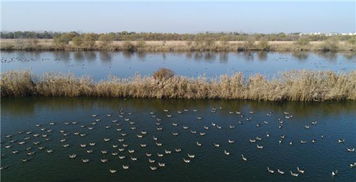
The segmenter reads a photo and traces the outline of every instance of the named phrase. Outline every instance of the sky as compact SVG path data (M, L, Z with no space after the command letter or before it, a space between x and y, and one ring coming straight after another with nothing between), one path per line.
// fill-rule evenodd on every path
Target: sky
M312 2L308 1L241 1L234 1L218 2L213 0L207 1L179 1L163 0L159 2L146 0L130 2L120 1L110 1L78 0L74 2L66 0L46 1L35 1L31 0L17 1L1 0L1 31L62 31L95 32L99 33L106 32L132 31L137 32L170 32L183 33L216 32L274 33L283 32L287 33L294 32L302 32L306 33L313 32L356 32L356 1L325 1L317 0Z

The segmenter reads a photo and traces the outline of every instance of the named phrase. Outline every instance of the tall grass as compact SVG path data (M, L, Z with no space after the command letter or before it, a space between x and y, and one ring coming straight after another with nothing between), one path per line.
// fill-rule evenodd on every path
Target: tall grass
M274 101L318 101L341 100L356 100L356 71L345 73L337 73L329 71L321 71L323 72L301 70L282 73L277 77L273 79L266 79L263 75L257 74L245 78L242 73L236 73L230 76L224 75L214 79L208 79L204 77L194 78L189 78L181 76L172 76L165 79L158 79L151 76L144 77L138 76L125 79L112 77L107 80L96 82L87 77L76 77L72 75L64 74L47 73L42 76L35 76L28 72L13 71L1 73L1 97L16 96L66 96L70 97L85 96L112 97L155 98L173 98L196 99L240 99Z

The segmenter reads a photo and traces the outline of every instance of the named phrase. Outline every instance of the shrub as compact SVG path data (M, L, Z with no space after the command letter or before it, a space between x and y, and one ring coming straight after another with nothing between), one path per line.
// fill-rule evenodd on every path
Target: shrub
M264 51L268 51L270 48L270 46L267 40L265 39L263 39L259 41L257 46L258 46L259 49Z
M110 45L111 43L112 45L112 43L115 38L116 37L112 34L101 34L98 39L101 43L102 45L102 46L106 47Z
M122 46L122 48L123 50L132 52L136 51L136 46L129 41L125 41Z
M73 45L76 47L80 47L81 46L83 42L81 37L79 36L77 36L73 38L72 41Z
M308 46L310 44L310 40L308 38L304 37L303 37L301 38L300 38L296 41L295 42L296 45L301 46Z
M83 34L82 36L83 46L90 49L94 48L96 41L97 38L95 34L91 33L87 33L89 34Z
M337 51L338 49L338 40L334 39L328 39L324 41L321 46L321 50L324 51Z
M165 80L170 78L174 76L174 72L172 70L165 68L160 68L160 69L153 73L153 75L152 75L154 79L159 80Z
M244 43L243 48L246 50L251 50L255 48L255 39L253 38L248 38Z

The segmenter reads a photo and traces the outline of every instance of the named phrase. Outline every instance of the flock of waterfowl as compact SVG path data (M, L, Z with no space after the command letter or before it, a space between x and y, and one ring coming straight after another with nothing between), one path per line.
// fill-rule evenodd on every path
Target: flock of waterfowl
M55 122L51 121L45 124L36 124L33 130L23 131L17 131L16 133L6 135L1 139L2 151L1 158L4 158L22 154L21 163L25 163L35 159L36 154L41 153L47 153L49 154L57 152L67 156L68 160L76 160L82 163L90 163L94 160L99 159L100 163L121 162L121 168L113 168L108 166L107 170L109 174L115 174L122 170L129 170L133 162L146 162L148 170L154 171L170 166L165 161L166 156L179 154L181 162L188 165L199 158L199 154L185 149L184 146L175 146L162 142L163 133L178 137L183 133L198 137L192 137L187 142L201 149L201 153L206 148L221 151L221 157L229 157L232 155L240 156L242 162L247 162L254 159L249 159L249 153L236 153L228 149L227 145L237 145L236 138L229 138L225 141L212 141L209 145L198 140L214 130L229 129L233 130L236 127L252 120L254 112L250 111L245 113L237 111L230 111L229 114L236 115L239 119L236 123L232 123L227 125L222 125L217 122L204 122L205 118L196 113L196 117L193 122L200 122L204 123L201 128L192 127L187 124L182 124L178 120L174 120L175 116L190 112L198 113L198 110L194 109L190 110L186 109L174 112L165 109L158 114L154 112L149 113L148 123L154 125L154 131L149 131L141 126L136 125L136 121L132 117L132 113L121 110L115 113L101 114L95 114L91 115L91 120L86 122L73 121ZM296 165L294 169L273 168L266 165L266 170L268 174L289 175L297 177L309 172L307 170ZM266 131L265 136L258 136L248 139L249 145L255 145L257 150L264 150L265 146L260 143L260 141L269 139L272 134ZM286 135L280 135L276 142L291 145L311 143L317 143L317 137L310 140L297 140L299 141L286 140ZM287 121L293 117L292 113L284 112L277 122L277 128L282 129ZM346 145L345 139L340 138L336 142L346 146L345 151L348 153L355 153L355 147ZM101 137L95 136L95 139L88 139L87 136L94 135L91 131L102 129L105 136ZM317 125L318 121L313 121L303 127L309 129ZM256 127L260 127L270 124L271 121L257 122ZM329 172L332 177L338 175L338 169ZM349 167L356 168L356 162L350 162ZM2 164L1 170L7 169L10 165ZM47 144L52 141L56 146L60 145L60 150L52 145ZM213 108L209 111L213 113L222 108ZM81 141L79 145L71 140ZM271 111L266 117L273 115ZM151 150L153 145L156 150ZM320 139L325 138L321 134ZM170 129L166 131L169 125ZM132 142L135 137L135 143ZM70 148L74 150L67 150ZM86 140L80 140L86 138Z

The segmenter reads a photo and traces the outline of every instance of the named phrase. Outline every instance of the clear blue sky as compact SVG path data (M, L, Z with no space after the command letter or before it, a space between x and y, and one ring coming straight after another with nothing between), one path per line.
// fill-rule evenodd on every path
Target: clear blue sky
M355 1L342 2L325 2L320 0L313 2L300 1L298 2L265 1L259 2L226 2L222 3L216 2L123 2L107 2L83 1L71 2L67 1L47 2L43 1L39 2L18 2L2 1L1 14L1 31L28 30L41 31L45 30L54 31L106 32L126 31L147 32L162 32L193 33L209 31L216 32L220 31L229 32L266 33L277 32L356 32L356 5Z

